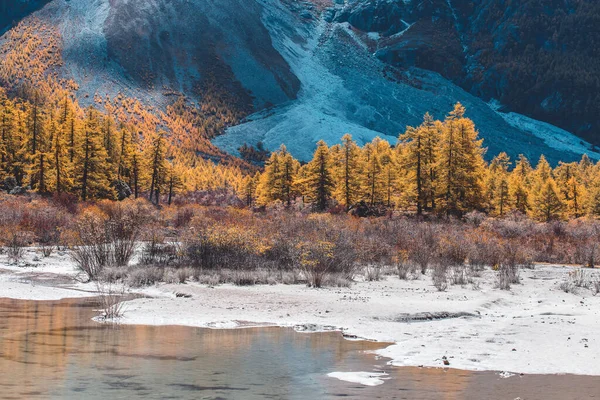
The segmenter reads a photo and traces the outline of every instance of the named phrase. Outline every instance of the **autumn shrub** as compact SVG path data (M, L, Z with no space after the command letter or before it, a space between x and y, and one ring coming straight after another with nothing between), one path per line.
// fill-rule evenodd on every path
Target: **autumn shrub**
M143 201L132 201L119 203L113 202L105 202L84 210L75 223L72 239L71 254L78 267L87 275L90 280L96 280L105 268L110 266L121 267L126 267L133 256L138 238L150 211Z
M590 268L594 268L600 255L600 224L596 221L588 221L576 220L568 223L567 228L567 235L569 239L570 246L569 247L572 251L572 262Z
M280 235L275 235L275 237L271 238L269 246L265 248L265 252L263 254L264 260L283 272L294 268L294 252L296 241L289 238L285 238Z
M154 209L144 200L127 200L122 202L112 202L108 201L99 203L99 207L108 218L104 221L105 227L106 240L109 241L111 254L109 262L117 266L127 266L134 253L137 242L140 237L143 228L150 219Z
M215 224L210 226L201 226L189 232L184 239L183 251L187 260L192 267L210 270L219 270L224 268L244 270L254 269L260 264L259 260L261 249L258 238L254 236L253 232L234 226L223 226Z
M469 212L465 214L463 218L466 223L471 225L475 227L479 227L487 218L487 214L474 210Z
M408 259L408 255L406 249L399 252L396 258L396 268L399 279L404 280L408 279L409 277L417 272L418 268L413 262Z
M376 265L367 265L364 270L365 272L364 276L366 281L380 281L382 278L382 267L379 265L374 264Z
M306 282L297 270L293 269L295 270L285 271L281 271L278 277L278 282L279 282L285 285L291 285L300 283L304 283Z
M345 288L349 288L352 284L353 281L343 274L335 273L326 276L324 282L324 286L330 287Z
M385 266L393 266L398 242L405 233L405 221L401 220L390 220L386 218L378 218L376 219L361 220L357 223L351 220L336 220L338 229L345 230L347 234L351 236L357 250L357 262L364 265L380 269Z
M449 228L440 237L436 258L436 263L449 267L460 266L464 265L470 252L470 243L464 236L464 232L457 229Z
M63 209L55 206L45 201L32 201L26 209L21 222L21 226L26 226L33 236L33 240L37 243L44 257L49 257L54 249L60 244L61 232L70 222L70 215Z
M296 261L297 265L303 272L307 280L308 286L318 288L322 287L326 281L327 277L334 273L339 274L345 278L351 280L356 272L356 263L357 257L352 245L343 231L328 231L323 236L310 240L312 238L306 238L298 243L296 247Z
M572 282L565 280L559 284L559 289L564 292L567 293L574 293L576 289Z
M432 273L432 281L434 285L438 291L445 291L448 286L448 267L444 265L437 264L433 266Z
M152 222L146 226L141 236L142 241L139 259L139 263L146 265L175 266L179 265L183 256L183 244L181 241L180 233L176 230L174 236L168 236L168 232L167 228L156 222Z
M368 238L357 238L354 241L357 253L357 262L362 265L364 265L367 271L381 271L382 267L393 264L393 248L389 244L384 242L376 237L370 237Z
M123 316L124 306L123 300L126 293L123 285L116 286L111 282L96 282L96 286L98 297L100 304L100 309L102 312L102 319L109 321L113 321Z
M5 230L2 235L9 263L18 264L24 257L26 248L29 244L31 240L31 236L30 232L25 232L15 228Z
M570 272L569 273L569 278L572 283L575 287L582 288L586 288L590 286L591 281L591 277L589 273L581 268L577 268Z
M590 290L593 296L596 296L599 292L600 294L600 279L598 276L591 278L590 286Z
M199 269L194 269L194 278L197 282L201 284L205 284L212 287L212 286L216 286L220 284L221 282L221 278L220 274L214 272L210 273L199 273Z
M318 288L322 287L326 277L333 272L334 266L334 243L322 241L317 242L307 241L303 241L297 244L297 261L298 265L303 271L308 281L308 286Z
M189 226L193 218L199 211L198 207L193 205L183 205L185 206L178 207L175 216L173 223L176 228L181 228Z
M97 280L101 282L112 283L123 281L127 278L128 274L128 270L124 268L120 267L105 267L100 273Z
M436 254L439 242L439 228L435 225L424 223L416 225L406 232L407 237L404 242L405 243L402 249L406 251L407 259L419 266L422 274L425 274L431 264L435 259Z
M485 266L492 267L499 265L502 260L503 251L501 239L491 233L478 229L470 233L467 238L470 244L469 249L468 260L469 264L475 272L482 270Z
M107 235L106 224L107 217L97 209L90 209L84 211L79 217L75 223L72 241L71 252L71 257L81 271L85 273L90 280L96 280L102 273L105 267L110 266L111 256L110 240Z
M451 281L453 285L465 285L473 282L474 275L471 268L463 263L459 265L455 265L449 269Z
M502 248L502 253L500 258L501 262L500 264L507 266L514 270L518 270L520 268L533 268L534 257L530 248L528 248L527 243L519 240L508 240L503 243Z
M4 195L0 193L0 208L3 212L0 212L0 227L6 227L4 228L22 226L23 216L25 215L28 204L24 201L15 197L15 196Z
M152 234L150 236L150 240L144 242L141 248L140 261L141 264L150 265L170 266L177 265L180 263L183 251L182 249L183 245L177 241L171 241L165 242L164 235L162 238L160 235Z

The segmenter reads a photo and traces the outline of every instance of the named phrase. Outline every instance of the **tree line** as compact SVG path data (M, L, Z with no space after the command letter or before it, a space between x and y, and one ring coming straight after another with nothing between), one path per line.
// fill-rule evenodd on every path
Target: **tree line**
M330 147L323 141L319 142L311 161L302 166L283 146L271 155L263 173L244 179L244 197L248 205L266 206L278 203L288 207L297 202L309 203L319 212L338 205L348 210L359 208L400 209L418 214L429 213L460 216L472 211L484 212L496 217L517 211L542 221L600 215L600 167L584 155L579 163L560 163L553 169L543 155L534 167L522 154L513 163L505 152L501 153L488 163L484 159L485 149L473 122L465 116L465 109L461 104L457 104L443 121L435 120L428 113L420 126L407 128L395 146L378 137L360 148L348 133L344 136L341 143Z
M442 122L427 114L419 127L408 127L395 145L378 138L360 148L348 133L339 144L330 147L323 141L319 142L310 162L301 165L283 146L269 157L263 171L250 176L240 169L221 165L199 158L180 157L177 146L164 130L141 131L139 125L121 122L116 118L93 107L83 109L68 95L48 103L34 95L30 101L9 98L0 91L0 187L6 191L15 194L31 191L44 195L71 195L83 201L102 199L120 200L129 197L146 197L155 204L162 202L171 203L176 194L225 189L234 193L248 206L308 205L317 212L335 209L358 210L369 215L380 215L394 208L408 212L461 216L471 211L480 211L498 217L517 211L542 221L600 215L600 167L584 155L579 163L561 163L553 169L542 155L535 168L522 154L513 163L506 153L501 153L488 163L484 160L485 149L473 122L465 116L465 108L458 103Z
M34 94L31 101L10 98L0 89L0 189L15 194L31 191L44 195L70 195L82 201L104 199L121 200L127 197L146 197L157 205L161 200L170 204L176 194L191 191L211 190L221 187L231 187L233 191L242 181L242 172L236 167L218 165L200 158L184 157L165 130L158 129L150 131L135 123L122 122L117 118L92 106L83 108L67 94L56 100L42 99L40 95Z

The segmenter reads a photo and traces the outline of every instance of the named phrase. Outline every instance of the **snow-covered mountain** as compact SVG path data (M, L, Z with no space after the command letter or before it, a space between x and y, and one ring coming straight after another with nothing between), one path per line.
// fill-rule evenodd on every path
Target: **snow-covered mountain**
M468 116L475 121L489 149L488 157L505 150L513 156L522 153L535 160L543 153L553 161L578 159L584 152L597 159L600 155L595 148L574 135L557 127L514 113L503 113L497 101L487 102L469 93L438 72L420 68L407 61L404 66L389 54L419 19L437 10L415 7L409 0L391 1L352 1L333 5L320 14L313 11L312 17L298 24L298 15L306 16L306 10L291 12L285 4L265 0L265 13L263 20L277 22L265 25L272 35L274 47L282 54L301 83L298 99L252 115L243 123L227 130L226 134L215 139L214 143L233 153L244 142L251 144L261 141L271 150L285 142L289 150L303 160L309 157L317 140L324 139L330 144L338 142L343 133L348 132L361 144L379 135L393 142L406 126L419 124L426 111L441 119L457 100L466 106ZM281 34L280 25L292 27L294 31ZM423 34L423 40L433 39Z
M597 159L600 155L588 143L561 129L517 114L518 109L503 114L497 102L465 85L464 70L469 64L469 50L474 44L465 29L465 10L454 8L450 0L316 0L308 1L286 0L53 0L23 21L35 20L55 27L61 39L63 62L57 74L77 82L77 95L82 103L92 103L96 96L113 98L122 95L138 99L147 105L162 108L174 101L175 95L183 94L191 103L201 104L208 90L227 94L232 107L242 109L247 117L212 142L234 155L241 144L262 142L273 151L283 142L299 159L307 159L320 138L334 144L347 132L361 143L378 136L394 141L406 126L419 124L426 111L441 119L458 100L467 107L467 115L475 121L489 149L488 157L505 150L513 156L522 153L533 159L544 153L552 161L579 159L584 152Z

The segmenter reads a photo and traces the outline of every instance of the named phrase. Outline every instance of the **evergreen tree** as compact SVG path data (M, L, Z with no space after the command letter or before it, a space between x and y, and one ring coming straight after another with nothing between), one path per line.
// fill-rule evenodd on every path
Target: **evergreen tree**
M533 194L531 212L532 217L540 221L548 222L549 221L561 218L564 206L561 201L559 191L553 178L550 177L538 187L536 189Z
M28 145L30 152L28 159L28 167L26 171L29 177L31 189L35 190L40 193L48 193L48 182L50 166L50 143L57 127L53 115L44 120L38 106L34 106L32 110L32 133L29 138Z
M390 149L390 144L377 137L370 143L365 144L362 150L362 164L364 165L362 177L362 199L372 206L376 204L384 204L386 199L386 177L384 171L383 158Z
M486 198L488 202L488 210L494 215L502 216L508 211L509 207L510 193L509 186L509 174L508 170L510 166L510 159L506 153L502 152L492 160L488 170L485 187L486 187Z
M588 190L588 195L586 199L586 204L585 204L587 215L596 218L600 218L600 183L597 178L592 182L592 183Z
M256 201L256 194L258 183L260 179L260 173L257 172L254 176L249 175L244 178L243 185L243 189L244 201L247 207L250 207L254 205Z
M166 182L166 172L167 168L165 159L166 153L165 133L163 131L159 131L151 140L151 144L149 147L147 157L147 164L149 167L150 185L149 196L149 200L155 204L158 205L160 201L160 194Z
M62 119L63 121L60 126L53 120L51 124L50 131L53 132L52 137L51 163L53 180L52 185L53 189L52 190L59 194L70 190L73 185L72 172L73 174L73 166L69 159L68 136L69 131L68 120L68 115Z
M323 141L319 141L312 160L304 167L306 174L305 180L306 194L308 201L312 203L317 211L324 211L326 210L334 189L332 162L327 144Z
M168 200L167 198L168 205L171 205L175 195L181 191L184 187L182 179L183 171L183 167L180 165L178 165L171 161L167 163L166 179L166 183L168 192Z
M28 168L28 159L29 153L27 147L27 137L26 112L20 107L15 107L14 112L14 120L13 133L10 140L10 150L9 152L10 162L8 174L14 178L18 186L25 186L26 171Z
M118 144L119 142L117 138L117 131L114 126L115 124L113 119L109 115L104 118L102 122L103 138L103 145L106 151L107 157L107 162L109 163L110 167L115 169L115 174L118 175L118 161L120 157L120 150Z
M551 167L543 154L540 158L532 176L532 186L544 184L548 179L553 178L553 172Z
M586 211L585 208L586 199L588 195L586 187L585 187L576 176L572 176L566 184L566 189L563 197L565 200L565 208L566 216L570 218L578 218L584 215Z
M280 175L277 180L277 189L280 199L289 207L292 201L296 196L294 185L295 177L299 168L299 162L293 158L284 145L282 145L279 151L280 171Z
M80 197L84 201L96 198L105 198L112 199L116 196L110 186L110 170L107 161L107 157L106 150L103 144L103 139L98 116L97 111L90 107L86 112L86 118L79 149L75 154L75 185Z
M439 174L438 197L439 210L447 215L461 215L468 211L480 209L482 205L483 191L483 179L485 168L483 156L482 140L478 139L478 134L472 121L464 116L464 108L459 102L445 120L438 148L437 163L437 170Z
M278 151L272 153L266 164L264 173L260 180L257 188L258 196L258 204L265 205L278 201L283 202L286 206L290 206L297 193L295 185L295 180L299 167L298 161L293 158L283 144Z
M278 182L281 175L279 157L279 152L273 152L266 163L264 172L261 176L257 189L257 197L258 204L265 206L277 200L281 200L278 188Z
M360 149L352 139L351 134L345 134L342 138L342 142L341 146L336 146L336 150L331 152L337 154L333 157L335 182L334 196L337 201L344 206L347 210L356 203L360 196L361 184L360 186L361 155Z
M130 186L132 189L135 199L139 198L140 192L140 187L142 180L143 175L142 164L142 160L138 152L133 152L131 162Z
M509 191L510 203L513 209L525 214L529 211L529 195L531 183L530 179L532 172L531 166L527 158L523 155L519 155L514 170L510 173L509 182Z
M123 126L118 133L119 142L119 146L117 168L117 179L121 181L128 181L131 176L131 167L134 150L135 152L134 144L132 141L132 134Z
M12 161L12 157L14 154L13 131L12 122L13 105L5 96L3 91L0 91L0 179L4 180L10 173Z
M565 206L565 212L567 217L577 218L583 215L583 205L585 202L586 191L580 175L581 170L579 163L566 163L560 162L558 166L554 169L553 174L561 195L561 200Z
M434 175L436 148L438 141L438 131L431 115L425 114L423 123L417 128L408 127L405 133L400 136L400 145L403 149L400 163L403 169L407 171L406 176L409 186L405 189L415 193L414 203L415 203L418 215L422 214L423 210L428 208L428 204L434 205Z

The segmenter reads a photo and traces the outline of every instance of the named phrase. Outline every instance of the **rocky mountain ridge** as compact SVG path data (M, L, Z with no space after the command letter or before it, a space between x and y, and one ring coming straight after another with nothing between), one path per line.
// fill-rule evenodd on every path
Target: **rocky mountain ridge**
M463 102L489 148L488 157L505 150L512 156L522 153L534 159L544 152L552 161L578 159L584 152L596 159L600 156L591 145L547 121L568 128L592 140L596 122L585 118L596 103L578 92L568 95L593 106L583 107L578 119L564 117L573 106L559 90L571 79L553 86L538 82L533 85L517 84L524 78L514 79L526 74L501 57L523 41L514 21L521 9L535 9L540 0L509 0L500 19L497 12L503 1L481 0L469 5L450 0L311 0L52 0L36 11L41 2L31 1L27 10L35 12L22 21L21 25L43 24L59 33L62 62L52 73L76 83L76 94L82 104L90 104L104 98L133 97L149 107L163 108L182 100L197 111L198 133L209 138L224 131L213 143L235 155L240 145L261 142L271 151L284 142L298 158L307 159L319 138L334 144L348 131L362 144L378 135L393 141L406 126L419 124L425 111L442 119L456 101ZM226 115L214 130L202 129L203 120ZM590 0L557 1L556 16L564 3L583 8ZM4 35L0 44L7 53L14 47ZM525 66L535 72L535 64Z

